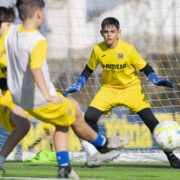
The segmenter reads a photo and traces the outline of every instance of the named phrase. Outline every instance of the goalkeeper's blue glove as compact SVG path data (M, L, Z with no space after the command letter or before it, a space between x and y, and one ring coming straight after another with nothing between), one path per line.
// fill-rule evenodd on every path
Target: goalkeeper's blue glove
M169 87L174 88L175 86L172 81L168 80L169 79L164 79L158 78L156 74L153 72L151 72L148 76L148 82L152 81L155 85L160 86L165 86Z
M80 92L81 88L83 88L85 83L86 83L86 79L85 76L81 75L78 79L76 83L74 84L72 84L72 86L70 88L66 89L64 93L62 94L66 97L67 97L69 93L78 92Z

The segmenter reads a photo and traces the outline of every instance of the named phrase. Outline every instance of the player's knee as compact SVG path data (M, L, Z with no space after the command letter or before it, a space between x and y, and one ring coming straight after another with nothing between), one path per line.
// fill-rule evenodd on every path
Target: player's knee
M75 113L76 117L77 118L78 118L82 116L82 112L79 104L76 100L72 98L68 98L68 99L74 106L76 110L76 115Z
M16 128L20 131L21 131L22 134L27 134L30 129L31 125L30 121L28 119L22 118L20 119L16 120L18 121L19 120L19 123L16 123Z
M159 122L156 118L152 112L150 108L145 108L147 109L144 109L138 112L138 114L144 122L151 132L153 132L154 129Z
M94 107L90 106L89 106L85 114L85 121L88 123L93 123L94 124L95 122L95 125L102 114L103 112L100 110Z
M16 129L23 134L25 134L29 131L31 124L29 120L26 116L25 114L25 117L21 117L23 116L17 114L13 112L11 114L11 122L14 126L15 124Z
M98 119L99 118L92 113L88 112L86 112L84 117L86 122L91 126L94 124L97 124Z

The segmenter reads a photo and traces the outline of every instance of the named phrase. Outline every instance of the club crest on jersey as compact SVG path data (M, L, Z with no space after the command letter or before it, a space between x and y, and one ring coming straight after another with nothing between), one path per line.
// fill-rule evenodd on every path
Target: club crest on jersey
M124 58L124 54L123 53L119 53L118 52L117 57L119 60L123 60Z

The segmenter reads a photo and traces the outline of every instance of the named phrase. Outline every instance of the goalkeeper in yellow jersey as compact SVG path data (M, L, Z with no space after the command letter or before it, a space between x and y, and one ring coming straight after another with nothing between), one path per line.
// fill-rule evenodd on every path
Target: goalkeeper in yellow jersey
M22 138L26 135L30 128L30 123L27 119L22 117L22 114L24 114L23 109L13 104L12 98L7 86L7 78L6 80L7 72L7 68L5 49L4 45L4 41L10 26L11 26L14 21L15 17L15 14L13 8L10 8L0 7L0 125L10 133L3 145L0 151L0 170L3 170L2 166L6 158L9 154L15 147Z
M131 113L137 113L141 118L152 133L155 126L159 123L158 121L152 112L150 105L143 90L141 85L141 81L137 73L136 69L137 69L145 73L148 78L148 81L152 81L155 85L160 86L166 86L174 89L174 84L170 80L164 79L159 78L155 73L151 66L144 60L136 50L133 45L127 43L118 38L121 33L119 22L118 20L112 17L108 17L102 21L100 33L104 39L104 41L94 46L91 56L80 76L75 84L74 84L69 88L65 90L64 96L68 96L68 93L76 92L80 92L80 89L83 88L88 78L96 68L100 64L103 69L102 76L103 81L102 86L90 104L85 114L85 120L94 130L98 132L98 127L97 122L102 114L106 115L110 114L112 108L118 106L123 105L129 108ZM169 161L171 166L175 168L180 168L180 160L171 152L167 153L165 152ZM84 150L88 149L87 142Z

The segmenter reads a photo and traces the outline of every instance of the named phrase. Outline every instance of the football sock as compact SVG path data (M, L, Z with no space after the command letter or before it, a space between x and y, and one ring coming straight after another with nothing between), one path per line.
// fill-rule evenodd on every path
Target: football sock
M4 157L0 155L0 169L1 169L5 160L5 157Z
M152 112L153 111L149 108L146 108L136 113L141 117L141 118L144 122L151 132L152 134L153 132L153 131L156 126L159 122L158 121Z
M70 164L69 154L68 151L60 151L56 153L56 155L59 167L60 166L68 166L66 165Z
M86 154L87 159L88 158L92 156L98 152L94 145L92 145L92 144L88 142L83 140L82 142L81 140L81 143L82 147Z
M91 142L94 146L101 147L106 143L106 137L98 133L97 134L97 139Z

